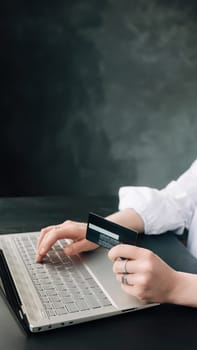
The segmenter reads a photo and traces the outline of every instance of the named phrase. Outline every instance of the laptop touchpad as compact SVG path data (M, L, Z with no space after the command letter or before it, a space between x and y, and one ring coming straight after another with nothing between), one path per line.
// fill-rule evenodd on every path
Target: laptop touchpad
M109 259L107 255L107 250L103 248L99 248L94 251L86 253L80 254L82 260L89 269L94 276L117 306L122 309L136 308L142 306L142 305L138 299L124 292L121 288L120 283L116 279L115 275L112 270L113 264Z

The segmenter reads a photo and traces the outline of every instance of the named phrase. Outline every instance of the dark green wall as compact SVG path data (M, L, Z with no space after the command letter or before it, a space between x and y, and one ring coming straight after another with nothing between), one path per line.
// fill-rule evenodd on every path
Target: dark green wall
M197 6L195 1L137 0L64 0L48 1L2 0L0 7L0 24L1 28L0 45L1 94L0 155L0 195L30 195L79 193L100 194L116 194L120 185L148 185L161 187L186 168L196 156L197 140Z

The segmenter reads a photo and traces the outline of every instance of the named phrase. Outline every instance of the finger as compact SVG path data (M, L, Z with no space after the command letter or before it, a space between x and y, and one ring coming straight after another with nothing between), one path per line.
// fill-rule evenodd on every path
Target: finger
M128 285L130 286L134 286L137 282L137 278L136 274L127 274L129 275L121 274L116 274L116 280L122 284Z
M49 232L53 231L53 232L60 229L61 228L61 224L57 225L49 226L41 230L40 236L38 237L37 246L37 251L39 251L43 241L45 237Z
M133 260L127 259L129 260L116 260L113 265L113 272L118 274L129 273L127 274L139 272L140 270L141 262L140 264L139 260ZM126 268L125 266L126 263Z
M36 261L39 262L40 262L50 249L55 243L58 239L66 238L65 237L65 230L67 238L69 235L65 229L66 228L54 228L52 229L43 235L45 236L42 237L42 241L41 241L37 252Z
M69 238L73 240L78 239L82 239L85 234L87 226L87 224L69 221L68 221L61 225L60 225L54 229L54 228L48 231L44 235L38 249L36 257L36 261L38 262L42 261L43 258L47 253L52 246L58 239Z
M137 256L136 247L134 246L124 244L120 244L110 249L108 253L108 257L113 261L115 261L119 259L120 257L130 259L136 259Z
M122 279L120 280L121 286L121 287L123 290L125 292L141 300L142 301L140 290L140 289L136 281L135 280L135 276L133 279L131 275L132 280L129 280L128 275L122 275L123 277L123 281ZM120 275L118 278L119 279Z
M92 250L98 248L98 245L89 241L85 239L83 239L83 240L72 243L66 246L64 249L65 254L70 256L73 255L79 254L80 252Z
M38 238L37 245L37 249L39 249L39 247L44 237L47 233L53 229L58 229L56 228L61 227L61 224L57 225L56 226L54 225L49 226L42 229L41 228L41 232Z
M141 253L141 251L144 249L142 248L131 245L121 244L114 247L109 251L108 256L112 261L114 261L118 259L120 257L136 260L134 259L137 259Z
M152 302L153 302L152 297L151 289L144 286L141 282L142 282L140 274L127 274L129 275L121 274L123 275L117 274L116 276L117 280L121 283L121 287L125 292L134 296L144 303L145 304Z
M42 241L40 244L38 251L39 256L42 257L47 254L47 253L50 249L55 243L58 239L66 238L65 237L65 229L61 229L61 228L59 229L51 229L47 234L46 233L42 239Z

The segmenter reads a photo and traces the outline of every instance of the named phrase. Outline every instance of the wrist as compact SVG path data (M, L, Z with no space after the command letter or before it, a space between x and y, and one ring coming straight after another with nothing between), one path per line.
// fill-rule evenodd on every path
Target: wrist
M143 232L144 232L144 223L141 217L134 209L128 208L121 211L115 213L111 215L106 218L107 219L114 222L118 224L134 230L138 232L138 233Z
M197 307L197 275L177 271L173 271L175 272L174 277L174 279L171 290L167 298L167 302L180 305L188 306Z

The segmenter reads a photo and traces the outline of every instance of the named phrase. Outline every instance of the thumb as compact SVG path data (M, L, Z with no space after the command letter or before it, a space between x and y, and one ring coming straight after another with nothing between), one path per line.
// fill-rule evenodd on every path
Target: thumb
M80 253L80 252L93 250L97 248L98 246L98 245L89 241L85 239L81 239L83 240L77 241L67 245L64 249L65 254L68 255L75 255Z

